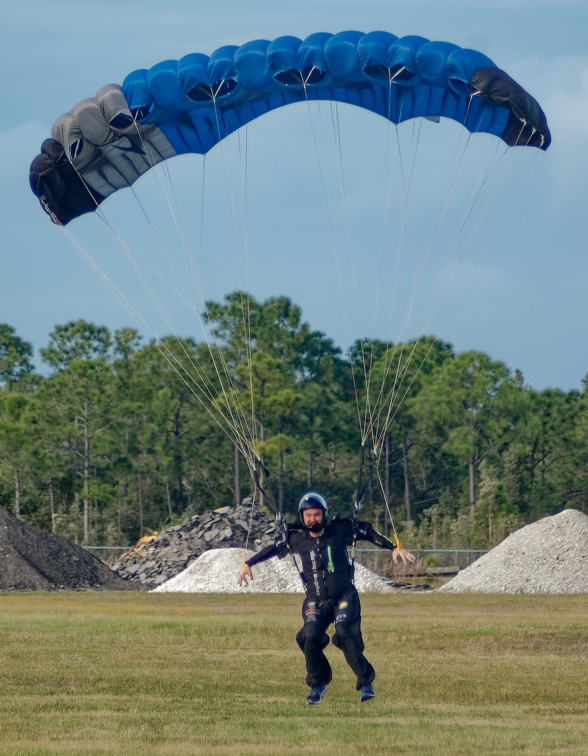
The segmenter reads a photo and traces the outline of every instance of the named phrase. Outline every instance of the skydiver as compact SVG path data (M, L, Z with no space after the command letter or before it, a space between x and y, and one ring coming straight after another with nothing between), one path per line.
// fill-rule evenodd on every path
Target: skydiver
M320 703L332 678L332 669L323 651L329 642L326 630L334 622L333 644L343 652L347 662L357 677L356 689L360 692L360 702L371 700L376 696L373 684L375 670L364 655L364 644L361 631L361 608L358 593L353 582L352 568L347 549L356 540L363 540L392 551L393 561L408 564L415 561L414 555L403 549L399 542L395 545L385 537L375 531L370 523L356 520L335 518L328 523L328 506L324 497L317 492L309 492L298 502L299 524L287 525L284 535L277 538L274 544L266 547L244 562L239 575L239 586L247 585L249 579L254 580L251 567L275 556L282 559L290 553L299 557L301 564L300 572L306 594L302 608L303 626L296 636L296 640L305 657L307 674L306 681L311 690L305 702L312 706Z

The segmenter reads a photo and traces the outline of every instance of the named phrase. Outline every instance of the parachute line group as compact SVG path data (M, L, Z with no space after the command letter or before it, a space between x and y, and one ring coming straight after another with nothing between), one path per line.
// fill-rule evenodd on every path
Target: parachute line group
M153 339L162 355L244 457L256 487L264 498L265 469L260 458L252 369L249 373L249 408L245 406L210 327L198 261L205 254L207 153L219 144L234 256L241 259L245 281L241 302L245 361L251 368L253 361L249 284L249 124L260 116L283 107L305 103L339 290L341 314L352 339L366 266L375 271L375 286L371 296L374 324L385 310L389 329L399 320L399 332L386 350L383 373L373 386L374 340L359 340L359 355L349 356L363 455L367 447L394 532L392 517L379 470L386 434L428 355L432 341L423 357L417 347L485 219L498 190L488 185L499 179L497 169L514 146L547 149L551 140L544 113L532 96L482 53L418 37L398 37L388 32L313 34L303 40L291 36L222 47L209 56L197 53L130 73L121 85L108 85L57 120L30 169L30 185L44 209L135 320ZM347 182L347 164L354 159L355 146L348 147L341 115L350 105L383 117L385 132L380 160L386 168L376 258L372 263L357 255L351 220L353 202ZM178 346L172 348L67 227L75 219L93 211L103 220ZM456 121L462 128L448 166L440 200L432 212L428 241L406 239L416 197L429 178L417 180L423 131L443 119ZM107 215L104 200L127 186L178 285L155 269L158 288L148 279L141 251L136 254ZM188 205L199 221L194 251L167 159L189 153L201 154L199 207ZM132 184L149 170L153 173L195 294L184 294L185 276ZM207 344L221 395L174 326L174 317L159 292L159 285L195 315ZM490 158L480 165L468 199L455 222L451 210L473 137L481 132L497 139ZM445 247L444 279L436 282L418 337L406 345L422 281L440 249ZM233 181L227 137L235 132L239 181ZM401 270L413 265L408 284L401 289ZM351 280L351 296L344 290L346 272ZM448 241L446 228L449 222L457 224ZM412 129L401 131L398 125L412 120ZM396 309L406 302L404 315L398 319ZM417 371L409 369L418 353ZM480 197L488 195L480 210Z

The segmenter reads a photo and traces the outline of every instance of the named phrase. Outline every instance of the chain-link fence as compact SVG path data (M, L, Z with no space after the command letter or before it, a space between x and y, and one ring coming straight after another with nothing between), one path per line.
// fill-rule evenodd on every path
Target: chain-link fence
M406 566L401 563L394 565L389 551L377 548L372 549L356 549L356 561L375 573L389 577L450 575L455 574L471 564L488 551L485 550L469 549L432 549L412 550L417 559L414 565Z

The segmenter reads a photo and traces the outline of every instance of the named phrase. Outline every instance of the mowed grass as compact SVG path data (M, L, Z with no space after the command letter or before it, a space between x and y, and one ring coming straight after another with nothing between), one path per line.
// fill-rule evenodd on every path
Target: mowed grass
M588 596L528 596L423 594L363 595L366 654L377 670L377 699L360 705L353 676L338 649L327 648L335 677L321 706L305 706L304 660L293 639L300 624L300 596L109 593L0 593L0 754L174 754L508 754L588 754Z

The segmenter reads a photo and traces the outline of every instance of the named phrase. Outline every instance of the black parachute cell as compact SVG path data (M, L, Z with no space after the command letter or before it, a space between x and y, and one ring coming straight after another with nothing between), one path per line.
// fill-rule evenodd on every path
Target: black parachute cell
M95 210L98 204L103 201L104 197L98 193L90 193L72 163L68 160L63 147L59 142L53 139L46 139L42 145L41 152L30 165L29 180L32 191L39 199L44 208L51 216L54 221L64 225L77 216Z
M486 67L476 72L472 78L472 85L479 91L482 98L508 108L510 112L509 120L501 138L508 144L512 146L527 145L547 149L551 142L551 136L544 113L536 100L532 97L515 81L501 69L490 67Z

